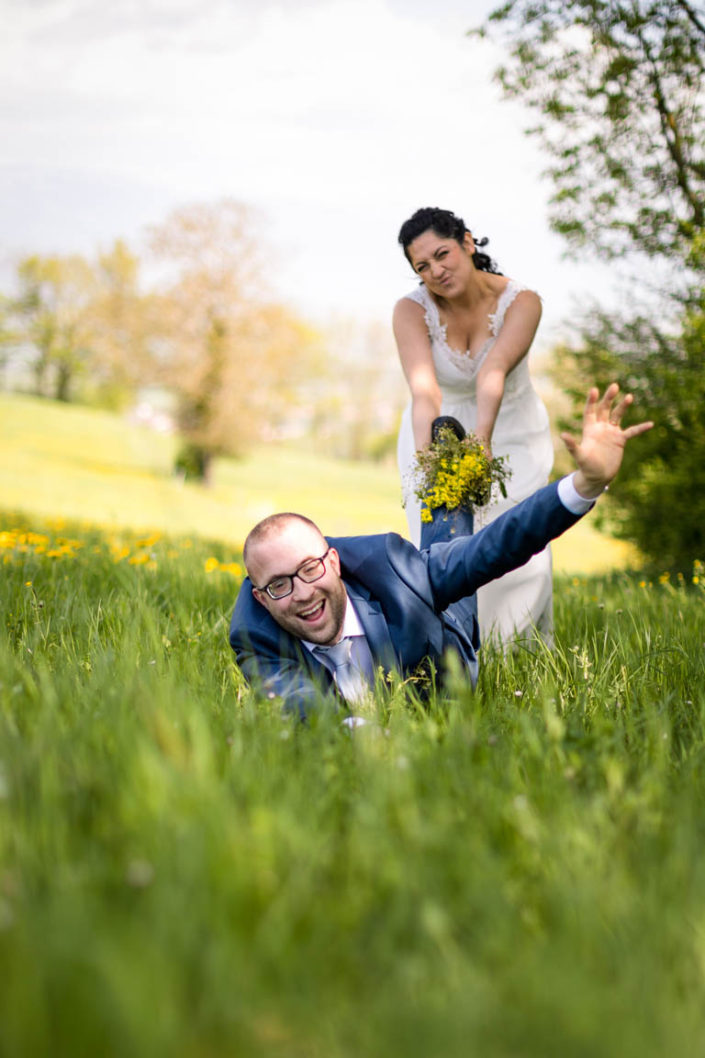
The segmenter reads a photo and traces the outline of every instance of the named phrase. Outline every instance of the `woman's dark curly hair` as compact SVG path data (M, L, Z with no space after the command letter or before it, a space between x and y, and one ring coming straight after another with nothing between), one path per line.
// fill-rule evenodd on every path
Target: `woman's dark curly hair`
M400 228L398 239L410 264L408 248L412 241L429 230L442 238L452 238L462 245L465 233L469 231L462 218L456 216L453 212L435 207L425 207L416 211ZM473 256L473 263L478 270L501 275L496 263L488 254L482 252L477 248L486 246L489 240L485 238L474 238L476 250Z

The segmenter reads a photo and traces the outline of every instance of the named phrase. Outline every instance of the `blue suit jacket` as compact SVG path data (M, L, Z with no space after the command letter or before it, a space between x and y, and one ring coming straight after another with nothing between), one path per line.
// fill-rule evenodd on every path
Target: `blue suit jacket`
M557 485L551 483L474 535L456 535L450 541L434 542L420 550L396 533L327 539L340 554L343 580L365 631L375 664L408 676L428 657L441 672L441 656L449 649L457 651L475 683L479 642L475 591L482 585L521 565L580 519L565 508L558 497ZM297 639L281 629L252 594L250 580L244 580L231 621L230 642L245 678L261 682L270 697L283 696L286 706L304 716L317 695L334 687L331 674Z

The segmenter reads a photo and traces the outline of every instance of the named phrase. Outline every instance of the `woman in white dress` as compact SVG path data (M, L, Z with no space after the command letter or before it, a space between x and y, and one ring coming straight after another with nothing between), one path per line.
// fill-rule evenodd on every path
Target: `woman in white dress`
M479 250L488 240L475 241L461 218L446 210L427 208L418 210L400 229L399 241L412 268L421 280L420 286L395 304L393 326L400 358L412 397L403 415L398 444L398 457L411 538L418 544L420 537L420 506L414 494L410 474L416 451L430 442L432 421L439 415L452 416L482 440L492 455L506 457L511 476L507 483L508 498L494 497L490 505L475 512L476 530L547 482L554 457L547 412L530 381L527 355L540 320L541 306L539 296L498 272L489 256ZM540 633L550 642L552 630L552 579L551 556L549 547L523 567L480 589L477 597L482 641L492 638L503 643Z

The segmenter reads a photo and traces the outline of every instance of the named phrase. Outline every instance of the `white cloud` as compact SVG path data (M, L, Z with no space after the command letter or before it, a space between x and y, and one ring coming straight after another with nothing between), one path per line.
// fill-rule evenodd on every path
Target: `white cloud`
M254 203L270 215L272 239L280 248L280 283L287 296L310 312L353 311L360 315L389 314L393 301L409 286L409 271L394 241L401 221L420 204L437 204L458 210L475 230L492 236L492 250L507 270L547 293L547 317L557 318L566 308L569 289L581 273L558 265L560 243L546 231L545 189L539 181L540 157L521 132L517 107L501 103L490 75L498 57L491 47L463 35L493 5L449 0L432 5L396 0L316 0L278 4L236 0L51 0L26 4L4 0L7 32L0 47L0 135L5 147L0 222L9 245L31 249L91 249L113 236L132 236L145 219L160 220L173 205L227 195Z

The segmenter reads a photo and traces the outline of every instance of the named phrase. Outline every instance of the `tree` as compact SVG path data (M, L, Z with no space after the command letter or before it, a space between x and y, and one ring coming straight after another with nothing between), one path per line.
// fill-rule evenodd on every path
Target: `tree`
M18 262L16 274L17 289L15 295L5 299L6 334L0 336L0 345L29 350L36 394L66 401L81 399L113 406L124 404L149 375L150 331L155 325L149 314L150 299L139 292L139 259L119 240L95 261L79 256L28 256Z
M493 12L477 33L498 36L508 47L511 62L498 68L497 75L507 96L517 99L539 115L539 122L528 132L537 135L552 161L548 172L555 188L550 204L550 223L567 241L572 252L585 248L606 259L637 251L650 257L658 256L685 261L695 234L703 229L705 218L705 123L703 89L705 66L705 13L689 0L511 0Z
M176 395L178 426L185 443L178 457L179 467L188 474L207 481L212 458L219 453L239 454L253 443L277 433L286 417L292 401L310 376L316 354L317 336L288 310L271 302L263 279L268 258L262 239L257 236L254 213L239 202L224 200L214 204L185 207L172 213L163 224L150 229L151 251L166 270L158 302L161 330L161 378Z
M705 399L705 303L701 286L705 267L705 121L703 83L705 68L705 16L691 0L511 0L491 14L480 34L497 32L509 48L510 61L496 72L506 94L539 113L540 122L528 131L538 136L552 161L548 173L554 185L549 220L573 253L584 249L605 260L626 256L661 260L671 268L669 285L641 311L609 313L592 306L577 322L577 337L556 351L555 379L582 403L586 382L618 380L637 395L640 413L654 419L657 425L625 459L625 469L605 511L615 533L638 544L645 555L659 565L685 568L705 553L705 429L701 421Z
M612 314L596 312L588 325L584 322L578 345L566 344L555 350L553 377L572 398L576 407L584 402L586 371L601 387L618 377L624 389L633 392L642 418L646 414L655 421L655 428L640 439L640 445L626 449L622 475L610 490L610 502L598 512L598 520L618 537L634 542L652 563L662 569L687 570L705 554L705 373L702 362L705 345L705 297L701 296L699 305L688 308L679 329L668 333L643 314L623 321Z
M62 402L72 400L73 390L89 359L91 338L90 307L96 292L95 276L89 263L80 255L42 257L34 255L21 260L17 270L19 293L12 303L17 339L32 346L36 353L34 361L35 391L38 395L51 395Z
M117 240L110 250L99 255L95 269L95 294L88 312L91 328L92 359L89 383L93 400L111 407L122 407L130 400L141 385L152 380L154 376L154 337L158 331L154 299L140 290L140 260L122 240Z

